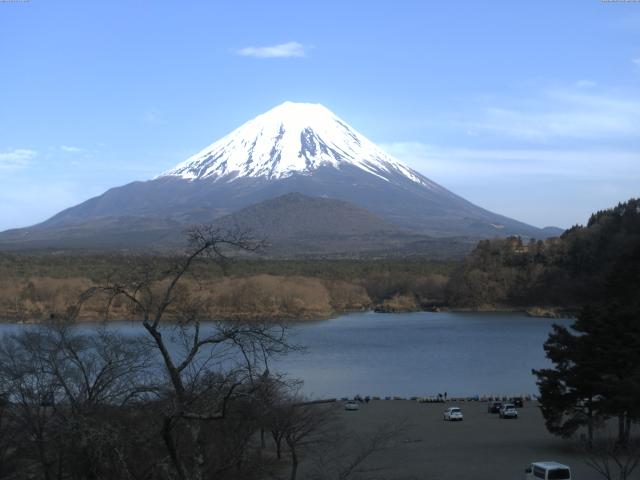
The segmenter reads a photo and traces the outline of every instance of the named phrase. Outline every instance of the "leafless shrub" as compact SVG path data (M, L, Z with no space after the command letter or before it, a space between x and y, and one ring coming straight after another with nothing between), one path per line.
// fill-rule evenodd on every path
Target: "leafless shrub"
M626 444L622 444L616 439L612 437L606 437L593 440L590 445L588 444L583 445L583 462L604 478L608 480L625 480L631 478L634 472L640 464L640 441L637 439L630 439Z
M388 478L381 473L388 467L384 465L372 465L368 463L372 456L390 447L396 442L406 429L406 423L402 421L383 425L368 435L361 435L347 434L335 428L329 431L326 440L316 452L312 460L312 467L309 477L313 480L358 480L368 478Z

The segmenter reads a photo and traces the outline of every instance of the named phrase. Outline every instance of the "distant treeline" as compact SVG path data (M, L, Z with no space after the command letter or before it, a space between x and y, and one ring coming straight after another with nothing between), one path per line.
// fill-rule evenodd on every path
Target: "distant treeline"
M367 276L371 274L394 274L421 275L427 273L447 275L456 267L457 261L434 260L423 257L402 259L324 260L326 259L284 260L245 259L228 261L223 268L212 268L211 264L203 259L199 259L194 269L198 277L219 278L225 275L236 276L248 276L261 274L278 275L298 275L332 279L350 280ZM102 254L80 255L50 253L40 253L36 255L0 252L0 278L27 278L35 276L58 278L81 277L99 279L131 264L150 258L128 254ZM169 268L175 261L173 257L153 256L153 263L158 270Z
M613 208L593 213L586 226L575 226L563 233L561 237L540 241L532 240L527 243L516 237L481 241L476 248L452 273L447 286L446 300L449 305L473 308L547 306L573 309L587 303L604 300L606 283L615 280L616 272L637 259L640 252L640 200L632 199Z
M202 259L198 260L185 284L207 304L211 317L236 317L244 319L270 317L285 319L323 318L343 312L366 310L375 308L388 311L417 310L443 304L445 300L445 288L451 271L456 267L456 263L417 258L404 260L242 260L230 262L220 267ZM0 254L0 318L11 320L35 320L64 314L65 310L85 290L116 274L143 267L152 274L170 269L177 259L168 257L119 255L34 255ZM93 309L90 302L83 310L87 319L100 317L98 302Z
M421 257L393 259L330 260L324 259L290 260L243 259L216 266L201 258L192 269L189 284L209 307L209 314L214 317L236 317L321 318L344 312L371 309L386 311L408 311L440 307L479 309L525 309L536 307L573 310L587 302L602 300L605 283L640 254L640 200L633 199L614 208L593 213L586 226L574 226L558 238L524 241L518 237L484 240L463 260L440 261ZM170 257L121 255L0 254L0 319L36 319L59 314L84 290L117 273L141 267L159 272L169 269L179 259ZM88 307L85 312L88 317L100 315Z

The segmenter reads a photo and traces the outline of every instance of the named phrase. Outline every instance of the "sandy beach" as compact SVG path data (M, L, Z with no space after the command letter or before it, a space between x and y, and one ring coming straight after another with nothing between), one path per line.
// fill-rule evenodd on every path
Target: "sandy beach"
M519 418L514 420L500 419L498 415L487 413L487 402L453 402L429 404L406 400L381 400L362 405L359 411L341 411L340 417L346 429L363 435L389 422L407 422L407 428L393 445L373 457L367 466L386 468L376 474L376 478L431 479L487 479L517 480L525 478L524 469L530 462L553 460L571 466L574 479L583 480L599 479L598 475L584 464L574 441L560 439L547 432L540 410L535 402L525 402L524 407L519 409ZM464 422L444 422L442 414L448 406L459 406L464 414Z

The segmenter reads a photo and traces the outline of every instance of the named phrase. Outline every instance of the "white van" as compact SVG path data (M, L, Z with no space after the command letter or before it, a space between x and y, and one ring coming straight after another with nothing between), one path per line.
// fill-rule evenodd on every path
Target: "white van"
M555 462L535 462L525 469L526 476L526 480L540 479L549 480L572 480L571 471L568 466Z

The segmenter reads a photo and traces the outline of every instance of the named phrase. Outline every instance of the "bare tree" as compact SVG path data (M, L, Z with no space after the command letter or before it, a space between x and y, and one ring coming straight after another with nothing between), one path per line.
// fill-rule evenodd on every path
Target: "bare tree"
M596 439L589 444L585 444L583 448L583 462L604 478L608 480L625 480L629 479L640 464L640 442L636 439L631 439L622 445L617 439L606 437L607 438Z
M160 268L154 258L132 259L129 270L112 274L99 286L87 290L66 313L66 321L27 329L19 334L4 336L0 342L0 391L9 406L0 412L0 467L7 478L41 477L46 480L125 479L200 480L206 478L242 478L263 473L262 464L273 460L264 454L264 431L270 431L277 440L279 457L285 450L291 463L290 479L296 479L301 459L327 438L332 410L306 403L295 393L298 384L269 373L268 359L295 348L288 343L286 327L266 321L247 323L206 320L208 308L196 288L198 272L211 261L226 271L231 250L253 251L260 246L244 234L223 232L206 226L190 231L190 251L170 268ZM141 321L142 335L131 337L108 325L88 331L73 324L87 301L104 303L105 319L121 314L123 305Z
M324 405L305 401L295 390L291 391L282 388L276 390L270 399L267 410L264 416L266 422L265 425L271 434L274 443L276 456L280 460L282 456L283 442L288 450L291 464L290 479L296 480L302 453L311 447L323 441L327 430L335 418L336 405Z
M7 408L8 406L7 394L4 392L0 392L0 478L4 478L9 473L10 469L8 465L12 447L11 437L14 435L10 424L7 420L8 416Z
M134 462L122 452L129 427L114 420L123 417L133 403L148 395L152 388L144 383L143 373L149 366L147 351L138 341L104 330L83 334L67 325L56 324L34 327L17 334L4 336L0 344L0 383L8 407L5 411L6 421L13 433L10 448L16 470L36 471L45 479L61 478L70 475L74 478L112 478L114 473L126 479ZM105 452L109 452L109 459L105 459Z
M391 446L402 434L406 429L406 421L383 424L370 434L356 435L333 428L328 431L329 435L312 458L314 466L309 477L313 480L357 480L372 477L375 473L385 469L384 466L374 467L367 463L372 457Z
M246 232L229 232L205 226L188 231L190 250L185 257L178 260L173 268L163 272L154 272L153 267L141 268L124 278L111 277L99 291L107 295L109 306L115 299L122 298L127 300L133 312L141 317L143 326L161 357L169 387L165 394L165 406L162 435L168 455L179 479L202 479L210 462L205 454L206 441L212 423L228 417L231 401L254 396L255 378L264 372L269 358L291 349L286 339L286 328L267 322L242 323L219 321L202 324L207 312L202 303L194 294L181 287L185 277L192 273L194 265L202 258L211 260L224 270L229 260L228 253L233 250L251 252L261 247L261 243L253 241ZM182 439L178 444L176 437L185 432L190 441Z
M284 439L289 449L291 462L291 467L290 480L296 480L300 461L300 452L303 448L319 443L321 434L334 413L333 409L320 405L291 403L290 408L286 409L284 413L287 417L287 424L284 430ZM295 401L295 397L291 400Z

